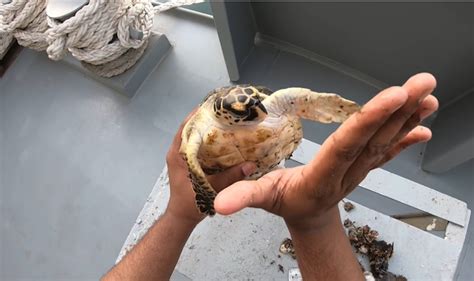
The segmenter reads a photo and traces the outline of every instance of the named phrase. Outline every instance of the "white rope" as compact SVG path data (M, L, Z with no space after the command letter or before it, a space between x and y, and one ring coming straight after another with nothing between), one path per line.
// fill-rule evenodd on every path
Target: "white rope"
M96 65L82 62L82 65L87 69L103 77L112 77L121 74L135 65L136 62L140 59L144 52L148 44L147 40L143 45L137 49L132 48L128 49L125 53L118 58L109 62L102 64Z
M46 0L12 0L10 3L0 3L0 56L2 58L14 37L20 45L40 51L45 49L47 45L45 34L45 32L48 28L45 14Z
M47 17L45 12L46 0L14 0L8 4L0 5L0 54L4 46L9 44L13 35L21 45L40 50L46 49L50 60L60 60L68 52L77 59L81 61L84 67L103 77L111 77L122 73L133 66L142 56L148 44L155 14L180 6L203 2L203 0L172 0L154 7L149 0L91 0L71 17L63 21Z
M103 77L111 77L122 73L134 65L143 54L149 39L153 25L154 14L176 7L203 1L201 0L174 0L154 8L149 0L92 0L82 8L72 17L63 22L48 18L49 29L47 39L49 45L47 51L50 58L54 60L61 59L68 50L76 59L81 61L84 67ZM131 32L142 35L138 38L132 38Z
M160 3L159 5L154 7L155 13L158 13L169 10L173 8L199 3L201 3L205 1L203 0L170 0L172 1L164 2L157 2Z
M6 34L0 34L0 60L3 59L4 56L8 50L9 47L12 41L13 37L12 35L8 34L4 33Z

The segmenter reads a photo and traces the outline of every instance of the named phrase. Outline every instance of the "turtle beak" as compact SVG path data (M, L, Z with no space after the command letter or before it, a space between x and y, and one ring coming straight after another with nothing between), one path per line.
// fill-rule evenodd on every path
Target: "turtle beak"
M268 114L267 110L266 109L263 104L259 101L258 101L256 105L266 114Z

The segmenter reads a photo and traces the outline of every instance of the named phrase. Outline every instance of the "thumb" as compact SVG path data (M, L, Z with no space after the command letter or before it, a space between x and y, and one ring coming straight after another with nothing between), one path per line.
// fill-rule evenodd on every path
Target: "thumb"
M257 207L269 210L274 205L273 201L275 198L274 194L276 189L272 187L274 182L264 177L258 180L246 181L240 181L233 184L218 194L214 202L215 211L222 215L229 215L237 212L247 207Z
M242 180L246 177L249 176L256 171L256 165L252 162L244 162L234 166L214 175L208 176L208 180L217 192L218 192L232 184L238 181Z

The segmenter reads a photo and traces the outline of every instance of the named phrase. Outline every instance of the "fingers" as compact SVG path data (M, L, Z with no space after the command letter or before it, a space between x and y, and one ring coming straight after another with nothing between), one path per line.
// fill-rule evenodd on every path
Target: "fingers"
M430 95L424 99L422 103L417 112L418 112L421 118L422 121L433 113L438 110L439 104L437 98L432 95Z
M422 119L422 115L425 118L437 109L438 103L435 97L430 95L436 85L436 81L431 74L422 73L411 77L404 85L401 89L407 92L408 97L404 105L397 110L380 128L367 143L367 145L348 171L345 177L349 183L344 186L352 187L354 178L360 178L359 172L364 175L377 163L382 159L389 150L417 126L418 126Z
M179 150L181 143L181 139L182 131L187 122L193 115L197 110L197 108L195 108L189 113L181 124L177 131L177 132L174 137L173 141L168 151L167 156L167 163L170 163L170 161L181 160L181 158L179 155Z
M434 88L436 88L436 80L432 74L428 73L421 73L414 75L408 79L402 87L407 90L410 96L409 99L409 103L416 102L414 103L420 102L427 96L431 93Z
M435 79L429 74L419 74L410 78L401 89L407 92L408 97L405 104L401 107L386 121L368 142L366 146L356 160L347 171L342 184L343 188L350 191L357 186L360 181L364 178L371 169L384 159L387 161L400 152L405 147L411 144L406 142L405 136L417 126L418 126L423 116L425 118L436 110L438 106L437 98L430 95L436 85ZM422 136L417 129L408 139L410 141L418 142L418 137ZM394 156L386 156L389 151ZM396 149L392 151L395 144ZM405 142L400 142L403 138Z
M354 180L364 176L375 166L385 158L384 162L388 161L386 154L396 146L399 150L395 153L397 154L404 148L400 145L400 141L406 137L408 133L412 134L408 140L414 140L413 132L419 132L418 130L412 131L415 128L421 123L422 115L425 117L434 112L437 108L438 103L435 97L431 96L432 98L427 97L423 103L426 107L420 107L399 129L398 121L393 122L391 117L384 126L374 136L369 142L357 159L351 166L344 177L346 182L342 184L343 186L350 189L356 187L353 182ZM399 131L392 137L393 132L388 132L393 129L398 129ZM388 158L393 159L393 156ZM420 136L418 133L416 136Z
M423 126L418 126L410 132L388 152L385 155L373 168L376 168L381 166L392 159L397 155L403 150L412 145L422 142L426 142L430 140L432 136L431 130Z
M238 181L242 180L246 177L249 176L256 171L256 167L255 163L251 162L245 162L227 169L224 171L214 175L208 177L209 182L210 182L214 189L218 192Z
M421 122L420 110L426 106L428 111L423 114L429 114L429 110L437 104L436 98L432 96L425 103L425 99L429 96L436 86L436 82L434 78L431 74L422 73L413 76L402 86L402 90L406 91L408 96L407 100L403 106L395 112L370 140L366 149L363 153L368 154L366 157L370 157L378 155L382 156L382 154L390 148L390 144L396 142L404 137L409 132ZM393 140L397 138L398 136L398 140Z
M175 145L177 144L178 149L181 142L181 139L182 131L187 122L194 114L197 110L199 108L194 108L186 117L182 123L181 123L173 140L173 145Z
M328 175L341 178L343 191L347 192L353 189L367 174L374 165L379 162L398 140L403 139L407 133L420 123L422 115L424 119L438 107L437 99L430 95L437 83L431 74L422 73L412 77L401 87L392 87L383 91L371 100L357 113L352 116L324 143L320 153L312 162L315 167L324 170L321 175Z
M408 98L406 90L400 87L391 87L381 92L371 100L358 112L353 115L346 121L342 124L340 128L325 141L319 153L310 165L313 166L312 170L317 171L323 175L331 175L335 177L342 177L350 166L355 160L365 147L367 143L379 129L391 116L395 112L404 105ZM323 165L318 164L323 163Z
M430 95L436 87L436 80L431 74L425 73L421 73L411 77L402 87L407 91L409 97L405 105L394 114L387 123L388 126L384 127L384 129L379 131L372 141L375 143L385 142L387 138L390 139L392 144L396 143L405 137L405 135L418 125L422 120L434 112L438 107L438 101L434 96Z
M423 126L418 126L407 134L405 138L401 141L395 145L378 160L375 162L368 161L366 157L364 157L355 162L349 169L343 180L342 185L343 189L348 193L354 189L367 175L371 170L381 166L393 158L409 146L420 142L424 142L428 141L431 137L431 131L427 128Z
M265 209L270 209L276 188L274 188L274 181L269 176L264 176L258 180L248 181L240 181L233 184L219 193L215 199L214 206L217 213L224 215L229 215L239 211L247 207L259 207Z
M392 145L397 143L407 135L413 129L420 124L420 122L432 114L437 110L439 105L437 100L434 96L430 95L425 98L415 113L408 119L395 137L391 141Z

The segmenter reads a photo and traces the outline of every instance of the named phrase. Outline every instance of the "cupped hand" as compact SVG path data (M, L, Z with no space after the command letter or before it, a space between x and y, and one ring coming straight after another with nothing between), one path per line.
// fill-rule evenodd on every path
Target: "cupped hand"
M258 207L283 217L287 223L295 226L308 227L315 223L321 223L320 219L351 191L356 188L372 169L379 167L394 157L410 145L428 141L431 137L431 131L427 128L419 125L422 120L438 109L438 100L431 94L436 86L436 80L431 74L422 73L411 77L402 87L391 87L379 93L341 125L322 145L319 152L310 163L295 168L275 170L254 181L242 181L235 183L217 195L215 202L215 208L218 213L226 215L234 213L246 207Z
M188 167L179 152L181 141L181 134L185 124L195 111L193 111L181 125L176 134L168 152L166 159L167 163L170 189L170 199L166 211L179 219L183 219L196 224L206 217L198 211L195 202L195 195L189 177ZM255 172L256 168L255 164L250 162L245 162L232 167L220 173L208 177L208 180L217 192Z

